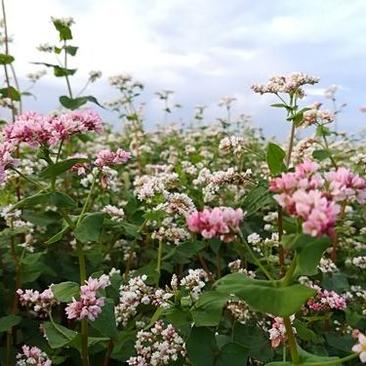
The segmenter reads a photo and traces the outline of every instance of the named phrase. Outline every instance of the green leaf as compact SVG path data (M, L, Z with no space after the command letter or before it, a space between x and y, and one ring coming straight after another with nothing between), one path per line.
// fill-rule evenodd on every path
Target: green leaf
M18 90L11 86L8 87L0 89L0 94L2 98L9 98L14 101L20 101L21 97L21 96Z
M269 105L272 107L278 108L282 108L289 109L290 107L283 103L276 103Z
M244 325L240 323L236 322L234 326L233 333L233 341L241 345L249 350L249 356L257 360L262 362L266 362L272 359L273 355L273 350L269 341L268 336L263 330L254 325L246 324Z
M13 206L12 210L20 208L32 208L36 205L40 204L45 205L53 205L60 208L72 208L76 206L75 201L69 196L64 193L60 192L49 192L45 193L38 193L34 195L27 197L19 202Z
M61 174L73 167L76 164L81 163L88 162L88 159L80 158L73 158L62 161L61 161L52 165L50 165L40 172L40 177L43 178L47 178L56 177Z
M283 161L286 155L286 154L282 148L276 144L272 143L269 143L267 149L267 163L272 175L277 175L286 170L286 167Z
M20 316L14 315L6 315L8 316L0 317L0 333L3 332L5 332L9 330L14 326L15 326L20 323L22 318Z
M219 351L217 346L215 337L214 332L207 328L201 327L193 327L190 335L186 343L187 350L189 358L193 366L213 366L214 364L216 355Z
M49 344L52 349L60 348L65 346L69 343L74 340L77 335L77 333L59 324L54 323L50 322L45 322L44 327L45 333Z
M69 69L65 68L55 65L53 66L54 74L57 77L62 77L74 75L77 70L78 69Z
M293 322L294 327L296 328L297 334L299 338L305 341L314 341L317 339L317 335L305 324L297 319L296 318Z
M320 137L325 136L330 136L332 134L331 130L327 127L322 125L318 125L316 129L316 136Z
M59 32L59 36L61 41L66 40L70 40L74 37L72 37L72 33L70 27L66 25L61 21L60 21L57 19L53 19L53 23L57 31Z
M249 191L246 195L242 205L245 209L246 213L246 218L252 215L265 206L273 203L273 199L271 194L268 189L268 187L260 184Z
M72 208L76 207L76 203L71 197L64 193L60 192L52 192L50 195L49 203L59 208Z
M45 244L52 244L57 242L61 240L66 232L69 231L70 227L67 225L65 225L61 230L46 241Z
M315 238L311 237L307 244L303 247L298 249L297 264L295 273L298 275L306 275L310 276L318 273L317 267L324 252L329 246L331 241L329 237L323 236L324 237Z
M327 149L321 149L313 151L312 155L314 159L316 159L320 161L322 161L330 157L331 155L330 151Z
M101 233L104 220L104 213L93 213L92 214L88 214L84 217L76 228L74 234L77 240L84 243L91 241L98 241Z
M3 65L11 64L14 60L14 57L10 55L6 54L0 54L0 64Z
M59 99L61 105L68 109L73 110L75 110L79 108L88 102L91 102L95 104L104 109L104 108L98 101L94 96L85 96L74 98L70 98L67 96L61 96Z
M295 314L307 300L314 295L316 291L305 286L298 284L287 286L283 286L280 281L268 281L252 279L240 273L233 273L222 278L216 282L217 291L225 293L229 295L234 294L246 301L251 308L257 311L283 317Z
M65 47L64 46L64 51L65 49L66 53L72 56L75 56L77 52L78 48L79 47L69 45Z
M102 312L98 316L91 324L93 328L99 331L102 335L110 338L114 338L117 334L117 330L114 309L114 305L113 300L107 299L104 306L102 308Z
M221 348L220 353L214 365L217 366L243 366L247 364L248 353L248 349L247 349L236 343L228 343Z
M218 325L222 317L223 308L229 300L235 300L235 296L231 296L226 294L215 291L205 291L199 298L195 305L194 309L191 311L194 322L196 326L214 326Z
M293 122L297 127L300 126L303 121L304 118L303 113L304 115L303 111L301 111L297 112L293 117L292 120Z
M54 295L57 300L61 302L68 302L72 301L73 298L77 298L79 296L80 292L80 285L77 283L69 281L68 281L52 285L51 288Z

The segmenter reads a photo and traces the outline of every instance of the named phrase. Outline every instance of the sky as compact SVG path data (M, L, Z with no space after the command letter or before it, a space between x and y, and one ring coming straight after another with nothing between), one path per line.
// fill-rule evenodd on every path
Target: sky
M338 103L348 103L339 119L338 128L355 134L366 126L366 114L360 113L360 107L366 104L366 78L365 71L366 49L366 0L358 0L181 0L6 0L9 33L15 38L10 50L15 57L15 66L23 88L27 87L26 74L40 69L33 61L55 61L36 50L37 45L47 42L56 45L58 38L49 17L73 17L76 23L73 27L73 44L81 47L69 66L79 68L72 80L73 90L81 89L91 70L101 70L104 78L92 85L87 94L93 94L101 101L111 100L118 95L108 84L108 76L127 72L145 84L146 123L149 128L162 121L161 103L153 93L164 89L175 90L174 100L184 106L169 120L191 122L195 105L207 105L206 123L224 115L224 111L216 105L223 95L237 98L233 108L234 116L243 113L251 116L254 125L262 128L267 136L286 137L287 128L282 111L269 107L275 101L273 96L259 96L250 90L251 84L264 82L272 75L299 71L320 77L320 83L307 91L308 96L301 102L305 105L315 101L330 102L323 98L324 89L333 84L339 85ZM47 112L58 107L58 96L67 92L64 80L54 78L50 72L35 87L36 100L30 97L25 101L25 109ZM104 118L118 128L120 123L114 114L101 111Z

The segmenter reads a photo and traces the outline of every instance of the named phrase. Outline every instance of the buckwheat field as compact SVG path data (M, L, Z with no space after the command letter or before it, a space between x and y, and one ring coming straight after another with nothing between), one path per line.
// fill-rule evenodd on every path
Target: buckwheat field
M77 70L68 66L78 54L72 18L52 18L50 27L56 42L39 46L42 71L29 75L29 86L20 88L3 6L0 63L3 73L3 83L0 92L2 113L0 139L0 365L5 366L95 365L171 366L291 366L359 365L366 362L366 227L366 146L362 136L356 138L339 131L335 125L345 106L337 100L337 87L331 87L320 97L321 103L306 105L303 96L319 82L319 77L299 72L273 76L268 80L253 80L252 91L259 99L269 95L274 109L282 111L281 129L286 131L286 140L267 139L246 116L233 113L236 98L224 97L218 102L222 112L216 121L205 120L205 106L197 106L193 116L184 126L172 123L178 105L173 102L173 92L165 89L155 95L162 108L161 127L146 129L144 113L144 85L128 73L109 77L110 86L117 98L108 102L96 98L90 91L102 76L100 71L91 71L85 87L79 92L72 84ZM23 100L32 97L34 86L44 74L45 70L64 82L64 91L59 97L59 109L46 114L24 109ZM113 127L101 118L105 110L113 110L119 125Z

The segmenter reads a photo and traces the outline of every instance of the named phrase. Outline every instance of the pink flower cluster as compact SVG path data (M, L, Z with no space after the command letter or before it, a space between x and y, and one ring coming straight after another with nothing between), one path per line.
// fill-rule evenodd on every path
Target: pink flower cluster
M37 347L30 347L26 345L22 345L22 353L18 353L16 357L17 360L16 363L17 366L51 366L52 364L51 360L48 357L46 353L42 351Z
M330 172L326 174L326 178L329 183L329 189L332 196L335 201L342 201L346 200L355 199L360 203L366 203L366 180L358 175L355 174L348 169L343 167L341 167L334 171Z
M72 302L68 304L65 310L68 317L68 319L88 319L93 322L98 316L101 312L105 302L105 299L102 297L98 297L97 290L103 289L110 284L109 276L103 275L99 278L95 278L89 277L89 279L85 282L86 284L80 287L80 297L79 301L74 298Z
M319 312L333 310L345 310L347 307L346 299L341 295L340 295L334 291L329 291L325 289L321 289L318 285L313 287L317 289L317 293L315 297L307 301L307 305L310 309L316 312Z
M282 317L274 317L272 322L272 326L269 330L269 336L271 343L272 348L276 348L278 347L286 341L286 328ZM293 314L290 318L291 322L296 318ZM293 326L293 331L296 335L296 330Z
M190 231L200 233L204 238L209 239L217 236L225 242L230 242L234 240L236 236L234 233L238 231L240 223L243 220L244 216L242 209L235 209L228 207L216 207L212 209L205 209L201 212L195 211L187 217L187 224Z
M4 130L4 141L14 145L25 143L33 147L41 145L53 146L61 141L69 138L73 135L89 132L100 132L102 129L102 121L99 115L92 111L76 111L70 113L62 114L57 116L43 115L33 112L25 113L17 117L15 122L7 125Z
M99 151L97 155L97 159L95 161L95 165L99 167L100 168L102 168L106 166L111 166L123 164L127 162L131 157L131 153L126 151L122 149L118 149L114 152L108 149L104 149L100 151Z
M327 123L333 122L335 117L334 114L329 111L324 109L320 109L321 105L321 103L315 103L309 107L311 108L303 113L303 126L310 126L318 122Z
M17 293L19 297L19 301L21 305L29 308L36 313L37 316L43 317L48 316L53 306L57 304L58 302L54 297L53 291L49 288L40 293L40 292L36 290L28 289L24 290L18 288Z
M15 146L7 142L5 142L0 145L0 183L4 182L5 178L6 178L5 171L5 170L11 166L12 166L16 165L16 161L11 155L14 150L15 150Z
M340 208L331 198L329 192L325 192L321 190L324 186L324 180L318 172L319 166L313 162L307 161L295 167L295 172L283 173L280 177L272 179L270 183L270 190L276 194L274 197L281 207L285 208L289 214L302 219L303 223L302 225L304 233L314 236L318 236L326 234L331 236Z

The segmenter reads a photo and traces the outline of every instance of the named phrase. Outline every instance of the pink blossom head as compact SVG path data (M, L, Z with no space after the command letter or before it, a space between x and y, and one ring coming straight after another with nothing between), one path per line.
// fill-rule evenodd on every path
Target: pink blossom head
M74 121L78 123L80 130L80 131L84 132L91 131L99 133L103 131L103 123L101 118L97 112L90 110L85 110L83 111L74 111L70 113L70 118Z
M16 357L17 361L16 365L22 366L24 365L47 366L51 366L52 364L51 360L48 357L46 353L42 351L37 347L32 347L25 345L23 346L22 347L22 353L18 353Z
M228 242L234 240L236 231L239 229L239 225L244 216L243 211L240 209L235 210L231 208L221 207L216 207L212 209L205 209L200 212L194 212L187 216L187 225L190 231L200 233L205 239L210 239L216 236L222 240Z
M131 157L131 156L130 152L128 152L122 149L118 149L114 152L108 149L103 149L97 154L97 158L95 161L95 165L99 167L100 168L102 168L106 166L111 166L120 165L126 163Z

